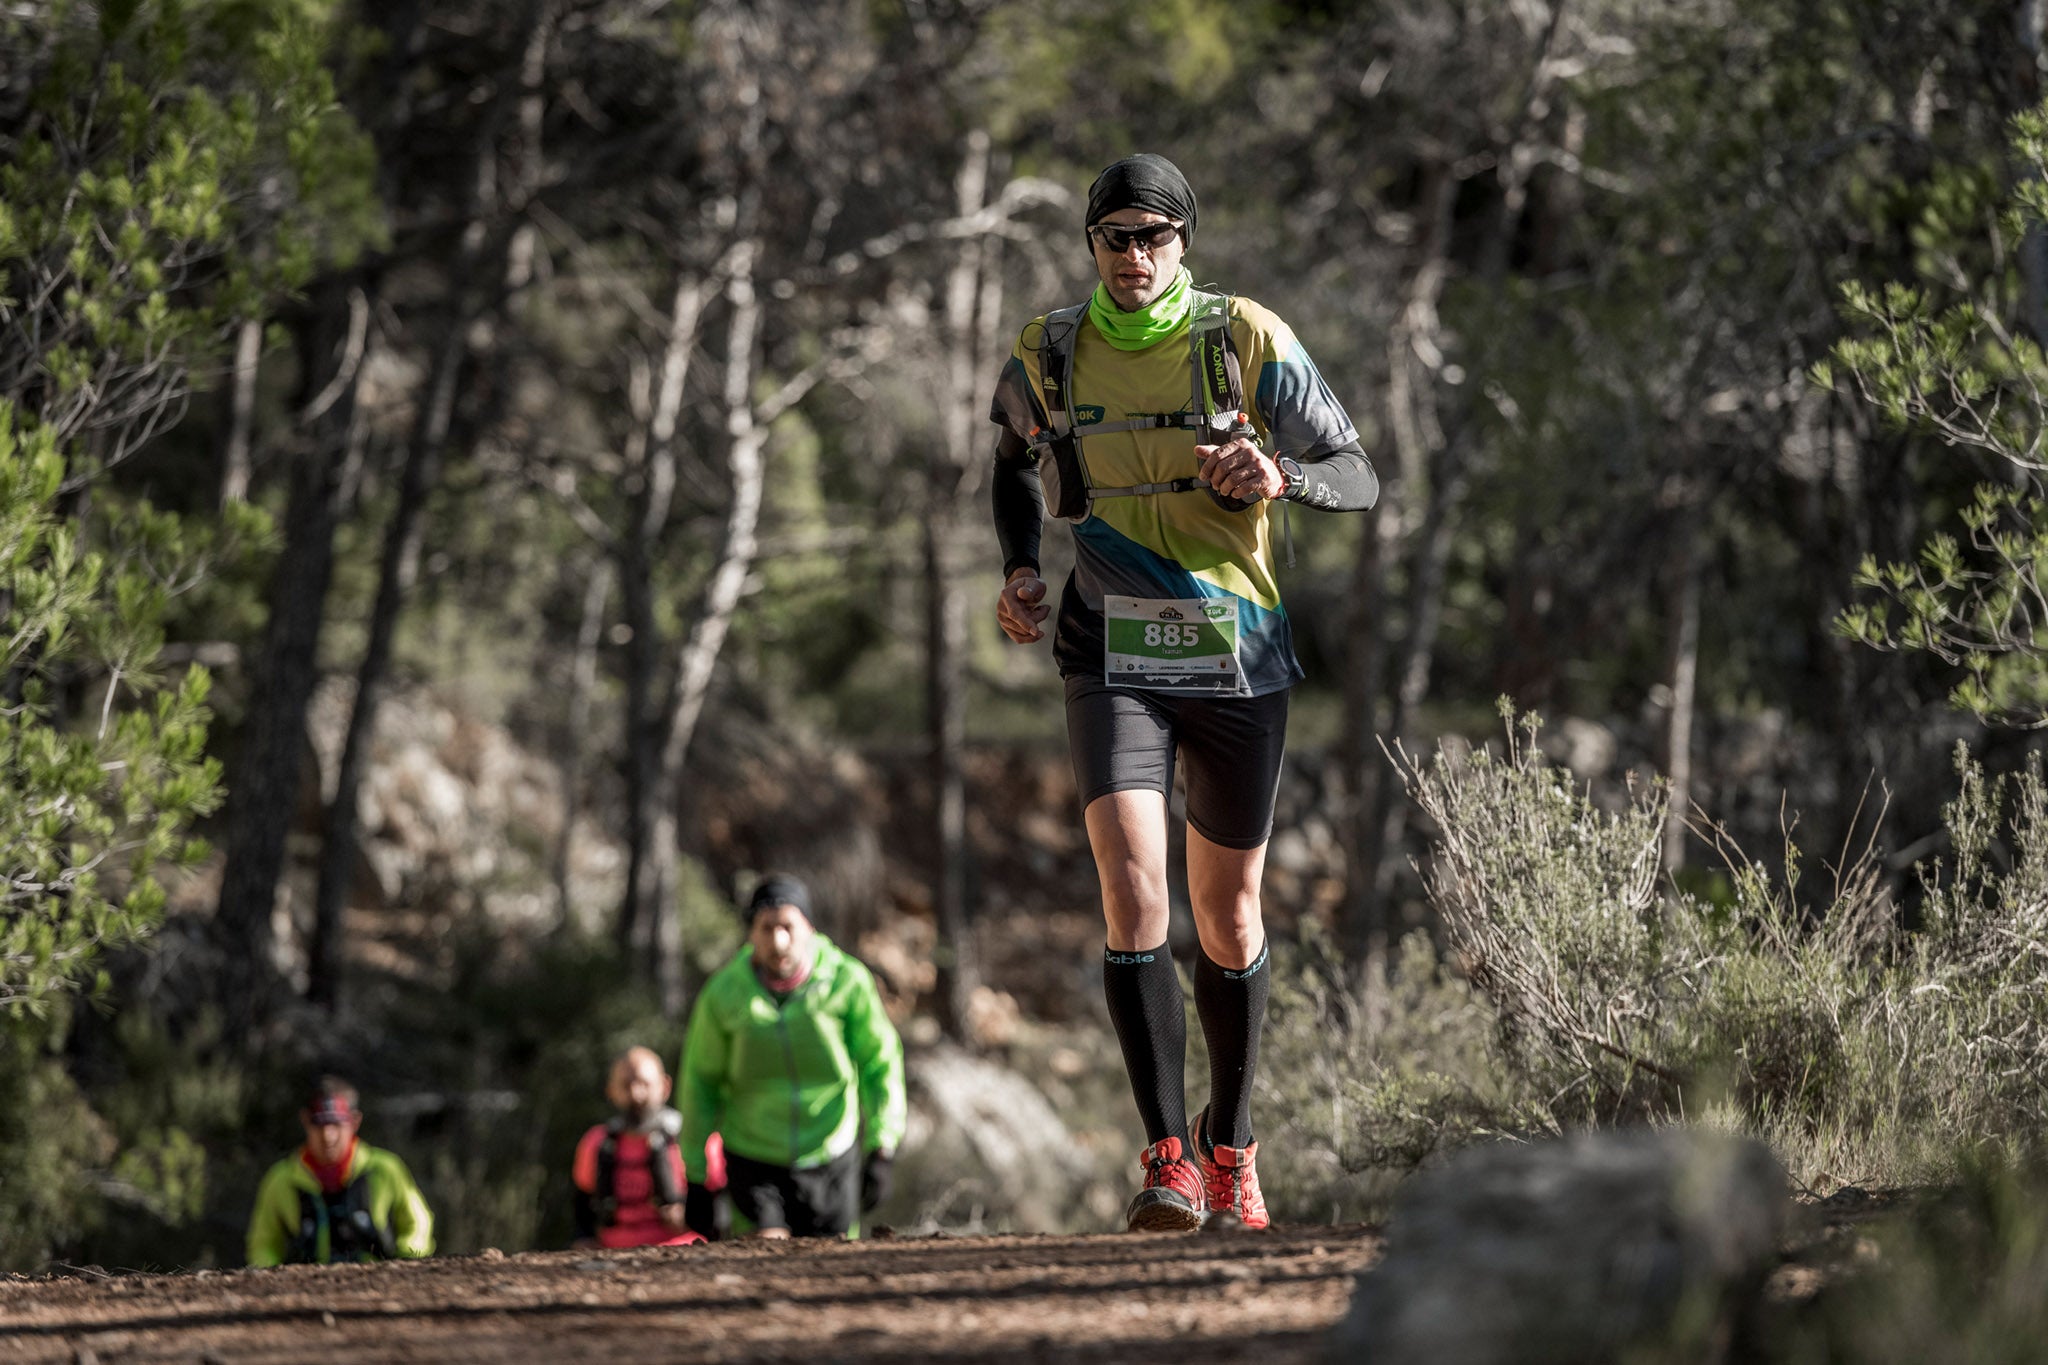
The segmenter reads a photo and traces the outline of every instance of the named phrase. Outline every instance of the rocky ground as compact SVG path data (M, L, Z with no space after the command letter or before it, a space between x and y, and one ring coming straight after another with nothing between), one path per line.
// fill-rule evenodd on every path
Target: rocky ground
M0 1361L88 1363L365 1361L483 1363L601 1360L744 1362L905 1361L1295 1362L1317 1360L1324 1336L1348 1304L1354 1277L1378 1255L1379 1239L1371 1229L1354 1226L1193 1235L878 1239L859 1244L753 1243L626 1252L497 1254L386 1265L0 1280Z

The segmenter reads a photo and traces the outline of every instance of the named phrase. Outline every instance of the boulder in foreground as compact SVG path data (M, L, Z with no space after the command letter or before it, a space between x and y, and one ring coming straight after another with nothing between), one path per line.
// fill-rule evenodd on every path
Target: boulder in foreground
M1350 1312L1332 1334L1328 1360L1377 1364L1590 1365L1622 1360L1716 1361L1725 1357L1740 1322L1772 1267L1791 1211L1784 1173L1767 1147L1749 1140L1686 1128L1586 1134L1556 1141L1477 1148L1413 1182L1395 1202L1385 1258L1360 1280Z

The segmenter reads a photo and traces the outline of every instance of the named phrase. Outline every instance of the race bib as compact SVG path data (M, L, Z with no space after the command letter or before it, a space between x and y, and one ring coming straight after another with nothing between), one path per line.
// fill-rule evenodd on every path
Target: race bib
M1106 648L1105 680L1107 684L1183 693L1246 695L1239 657L1238 604L1235 598L1152 599L1106 595L1104 601Z

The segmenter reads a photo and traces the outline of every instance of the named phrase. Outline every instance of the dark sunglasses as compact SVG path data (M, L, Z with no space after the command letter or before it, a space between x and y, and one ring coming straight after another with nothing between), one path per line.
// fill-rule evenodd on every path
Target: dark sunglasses
M1086 230L1097 244L1114 254L1125 253L1134 242L1150 251L1155 251L1173 239L1180 230L1180 224L1169 221L1126 227L1101 223Z

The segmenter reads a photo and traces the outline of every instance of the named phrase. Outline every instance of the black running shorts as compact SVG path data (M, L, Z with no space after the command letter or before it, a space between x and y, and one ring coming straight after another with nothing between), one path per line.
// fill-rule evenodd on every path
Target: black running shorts
M726 1151L727 1190L736 1218L745 1220L756 1229L787 1228L793 1236L846 1236L858 1219L861 1184L860 1154L857 1146L821 1167L794 1168L755 1161Z
M1065 679L1069 746L1083 809L1100 796L1123 790L1154 790L1170 797L1176 752L1184 768L1188 824L1213 843L1242 851L1257 848L1270 838L1283 753L1289 693L1286 689L1256 697L1185 696L1110 686L1098 677L1070 675Z

